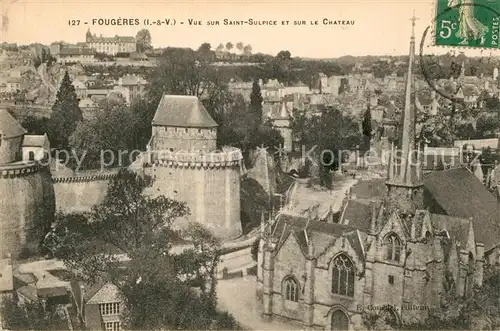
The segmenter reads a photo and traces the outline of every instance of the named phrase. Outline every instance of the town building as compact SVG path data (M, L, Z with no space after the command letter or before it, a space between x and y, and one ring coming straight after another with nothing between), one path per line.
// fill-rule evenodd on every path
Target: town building
M100 281L95 284L89 284L75 281L71 285L77 308L78 314L81 318L86 329L91 330L117 331L121 330L121 315L123 307L123 301L119 290L117 286L109 282L104 281Z
M127 89L129 98L127 99L128 103L132 103L144 97L145 92L145 88L147 81L141 77L134 75L128 74L118 79L117 84L119 86Z
M114 37L110 37L96 36L96 34L92 34L89 29L86 34L86 45L90 48L99 53L102 53L110 55L115 55L118 53L129 53L136 52L137 48L136 42L134 37L130 36L121 36L115 35Z
M72 48L68 47L66 48L62 48L55 57L58 63L65 64L70 64L77 63L88 64L96 62L95 56L95 52L91 49L87 48Z
M482 285L485 261L491 261L490 256L498 256L500 232L498 225L498 203L470 171L464 168L430 172L424 176L420 160L412 159L415 149L415 105L412 99L415 38L413 32L410 44L410 58L405 83L405 100L403 109L402 128L398 149L392 148L386 179L358 182L362 189L353 187L340 216L332 221L322 221L315 212L296 214L282 213L272 222L262 224L262 239L259 246L257 278L264 316L268 318L282 318L303 324L306 328L320 330L349 330L364 329L363 320L376 316L389 327L421 321L442 312L445 295L468 296L475 285ZM396 160L396 151L400 157Z
M22 152L24 160L35 161L42 161L47 160L50 156L50 143L47 134L42 135L24 135L22 146Z

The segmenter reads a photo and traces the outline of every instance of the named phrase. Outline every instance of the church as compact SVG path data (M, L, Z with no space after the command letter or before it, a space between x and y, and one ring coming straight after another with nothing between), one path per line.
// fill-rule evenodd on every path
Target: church
M384 190L363 190L365 198L353 197L347 200L344 211L340 217L332 222L323 222L311 216L281 213L272 223L262 225L262 238L259 246L257 280L262 299L263 315L269 319L277 318L295 321L308 329L327 330L351 330L366 329L363 323L366 316L379 316L386 324L394 326L422 321L433 314L440 314L444 296L467 295L475 285L482 285L485 265L497 263L500 238L498 203L468 169L452 169L423 174L420 160L411 159L415 151L415 104L413 74L415 55L415 38L413 30L410 44L410 54L405 86L405 99L402 122L402 132L397 148L393 145L386 179L379 182Z

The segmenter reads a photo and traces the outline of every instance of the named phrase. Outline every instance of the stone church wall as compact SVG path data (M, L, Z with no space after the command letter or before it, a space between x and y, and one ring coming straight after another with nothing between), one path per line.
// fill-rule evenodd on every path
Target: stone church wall
M16 167L8 167L0 168L0 257L5 257L9 252L15 259L24 248L32 251L36 251L45 234L48 230L53 219L55 208L55 200L53 187L51 182L50 173L47 168L41 168L35 164L30 166Z

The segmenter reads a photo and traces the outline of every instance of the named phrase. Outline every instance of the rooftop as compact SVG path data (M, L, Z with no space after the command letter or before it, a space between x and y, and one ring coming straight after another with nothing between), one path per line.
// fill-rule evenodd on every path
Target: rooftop
M9 138L18 137L24 135L26 131L7 110L0 109L0 134L5 138Z
M163 94L158 106L154 117L152 123L153 126L167 126L180 127L203 128L210 128L217 127L217 124L210 115L201 102L196 96L178 95L171 95Z

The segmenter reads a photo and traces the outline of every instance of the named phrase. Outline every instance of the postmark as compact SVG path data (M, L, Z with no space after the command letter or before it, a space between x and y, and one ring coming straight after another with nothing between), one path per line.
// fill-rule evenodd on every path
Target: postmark
M496 0L436 0L435 4L436 8L435 32L435 45L444 46L459 46L489 48L499 49L499 38L500 18L498 14L500 3Z

